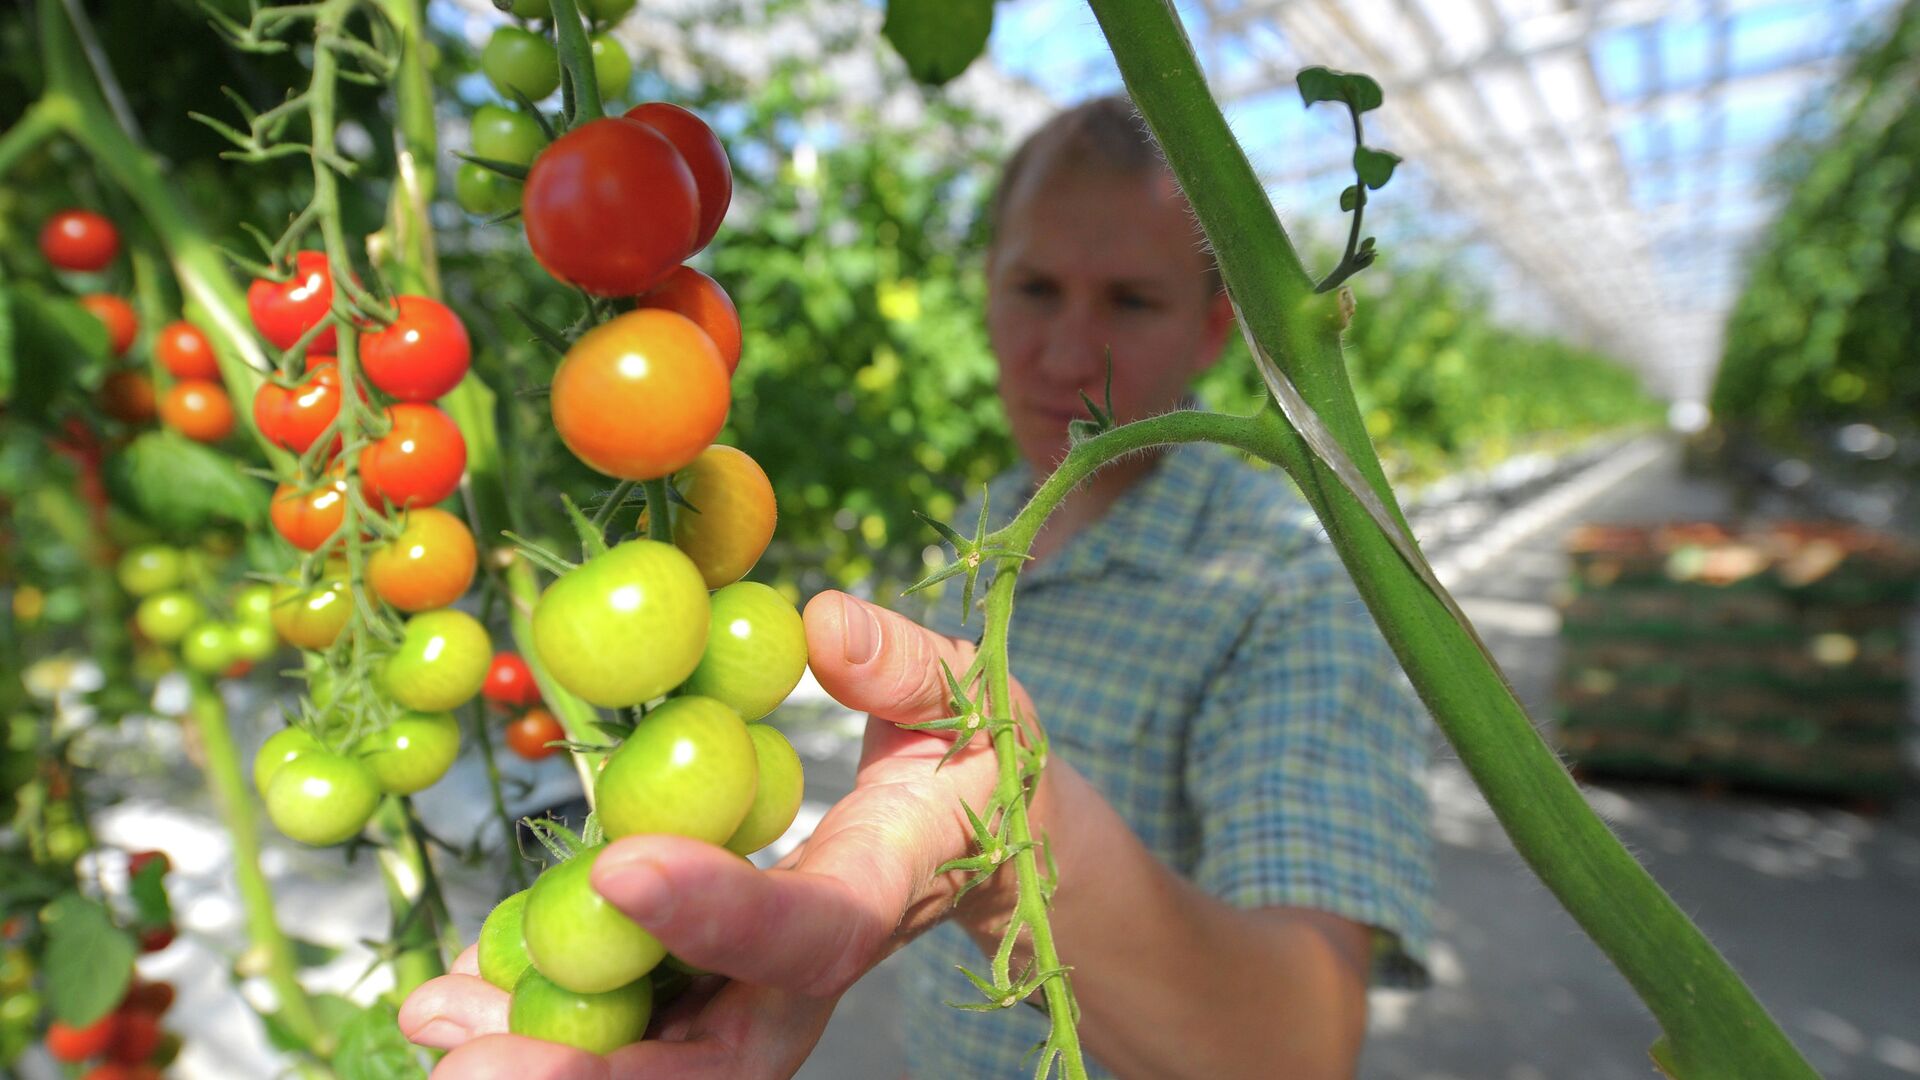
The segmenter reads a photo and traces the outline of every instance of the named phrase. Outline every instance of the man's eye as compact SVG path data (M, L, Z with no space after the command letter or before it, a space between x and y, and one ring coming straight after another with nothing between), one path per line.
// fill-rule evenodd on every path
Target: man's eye
M1021 295L1034 298L1050 298L1057 294L1057 289L1052 283L1041 280L1030 280L1017 284L1016 289Z
M1123 309L1139 311L1150 310L1157 307L1157 303L1149 298L1135 294L1121 294L1115 297L1115 305Z

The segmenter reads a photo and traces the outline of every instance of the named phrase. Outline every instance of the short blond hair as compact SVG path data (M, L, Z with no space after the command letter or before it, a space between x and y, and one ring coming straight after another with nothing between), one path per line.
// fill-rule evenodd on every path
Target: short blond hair
M1086 171L1095 167L1124 177L1163 173L1173 180L1163 152L1129 97L1118 94L1088 100L1059 112L1024 139L1003 166L989 209L988 222L991 234L997 236L1012 194L1024 177L1038 169L1042 176L1061 170ZM1206 259L1206 280L1212 294L1224 289L1220 273L1196 221L1194 228ZM1185 197L1174 180L1174 189L1184 203Z

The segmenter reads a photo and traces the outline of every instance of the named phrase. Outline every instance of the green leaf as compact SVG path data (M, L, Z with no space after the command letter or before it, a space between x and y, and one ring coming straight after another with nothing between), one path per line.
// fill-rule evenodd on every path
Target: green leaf
M130 880L130 894L136 909L136 925L143 927L158 927L170 924L173 920L171 907L163 881L165 867L157 860L148 864Z
M25 416L41 418L62 393L74 385L89 386L98 383L98 372L88 370L104 363L109 348L106 327L75 301L52 296L31 283L10 283L0 293L0 401Z
M292 947L296 965L303 967L318 967L331 962L339 956L341 948L290 936L289 941Z
M252 528L266 516L267 492L263 485L243 472L237 462L216 450L164 429L141 435L106 462L106 478L118 501L130 507L151 523L167 531L192 532L217 522Z
M307 998L322 1032L340 1031L355 1020L362 1011L360 1006L342 996L331 994L316 994ZM277 1013L262 1013L262 1020L269 1044L277 1049L291 1052L314 1049L282 1021Z
M1322 66L1314 66L1302 70L1295 78L1304 103L1309 106L1320 101L1343 101L1358 114L1379 108L1383 104L1384 94L1377 81L1364 74L1342 72Z
M332 1062L337 1075L343 1080L421 1080L427 1075L418 1050L399 1031L395 1007L383 1002L377 1002L358 1014L340 1030L339 1045Z
M48 934L45 962L46 999L54 1018L73 1026L87 1026L109 1013L125 995L137 949L132 937L114 925L103 905L71 892L54 901L44 916Z
M1342 191L1339 200L1340 207L1343 212L1352 212L1358 204L1359 192L1359 185L1350 185Z
M1361 145L1354 152L1353 163L1357 175L1367 188L1377 190L1385 186L1402 158L1397 154ZM1343 194L1343 207L1346 200Z
M915 79L938 87L959 75L985 51L993 20L993 0L888 0L882 32L906 63L909 72Z

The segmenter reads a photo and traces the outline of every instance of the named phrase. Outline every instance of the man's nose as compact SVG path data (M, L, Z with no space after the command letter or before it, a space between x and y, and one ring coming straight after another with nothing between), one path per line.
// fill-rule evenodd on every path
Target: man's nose
M1092 304L1075 301L1062 306L1049 327L1042 359L1043 371L1050 381L1082 385L1102 371L1108 350L1113 343L1104 320Z

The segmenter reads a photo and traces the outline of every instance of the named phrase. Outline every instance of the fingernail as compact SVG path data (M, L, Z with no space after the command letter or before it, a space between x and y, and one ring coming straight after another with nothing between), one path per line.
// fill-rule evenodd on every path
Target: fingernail
M864 605L850 597L842 595L841 601L843 612L843 626L845 657L850 664L860 665L871 661L877 652L880 638L880 628L876 618Z
M642 854L619 858L610 853L599 860L593 869L592 882L594 890L636 921L644 924L662 922L672 914L673 896L666 878L652 859Z
M472 1034L462 1025L446 1018L435 1016L410 1035L410 1040L420 1045L444 1049L453 1048L469 1040Z

